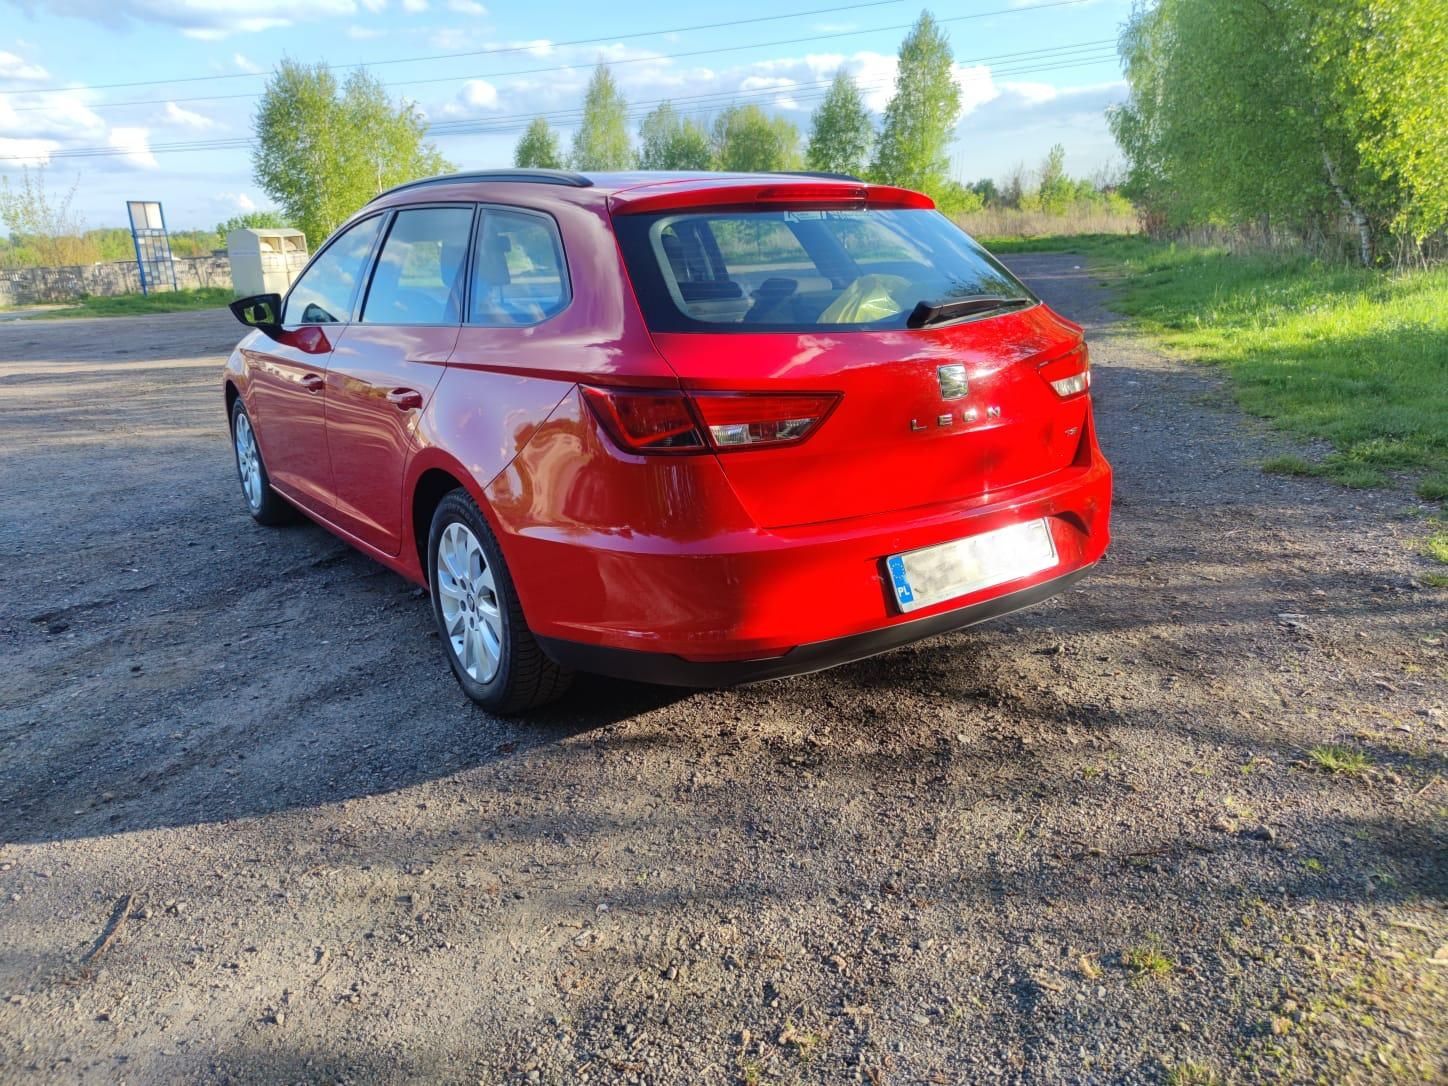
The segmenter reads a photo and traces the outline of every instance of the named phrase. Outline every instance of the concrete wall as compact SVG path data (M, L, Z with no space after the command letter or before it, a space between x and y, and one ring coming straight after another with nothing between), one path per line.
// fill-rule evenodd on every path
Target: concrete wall
M0 270L0 306L10 306L73 301L82 295L107 296L140 293L141 287L138 267L134 261L65 267L31 268ZM232 289L229 259L224 254L174 260L177 288L219 287Z

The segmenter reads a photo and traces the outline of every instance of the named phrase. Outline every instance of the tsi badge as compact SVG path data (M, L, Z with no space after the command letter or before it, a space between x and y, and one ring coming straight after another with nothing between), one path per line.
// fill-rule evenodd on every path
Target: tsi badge
M952 400L964 398L968 394L969 386L964 366L959 364L938 367L937 374L942 400ZM934 421L937 428L945 428L953 426L958 421L969 424L980 420L982 414L978 408L969 407L957 412L937 414ZM1001 418L1001 407L992 405L985 408L985 417L989 419ZM923 431L930 428L927 422L912 418L910 425L911 431Z

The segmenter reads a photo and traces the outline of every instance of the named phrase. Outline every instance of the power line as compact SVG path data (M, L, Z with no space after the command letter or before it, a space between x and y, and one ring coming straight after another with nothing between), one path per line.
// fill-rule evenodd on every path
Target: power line
M675 53L621 59L608 62L610 67L772 47L908 29L914 24L898 24L887 26L741 45L708 48ZM579 63L553 66L482 75L459 75L397 81L382 84L389 87L412 86L479 79L507 79L519 76L572 71L584 66ZM261 94L245 93L240 94L196 96L185 98L131 100L87 105L90 110L116 109L142 105L157 105L236 100L255 100ZM1018 7L1010 7L940 19L941 23L960 22L1001 15L1012 15L1081 4L1091 0L1050 0L1050 2ZM50 107L42 106L12 106L15 113L42 111Z
M899 4L906 0L867 0L867 2L688 26L616 34L600 37L545 43L551 48L562 48L729 27L798 18ZM269 72L237 72L141 81L47 87L34 89L10 88L0 93L63 93L81 90L100 90L236 79L265 78ZM473 57L533 52L537 47L536 43L518 46L496 47L467 51L386 59L337 65L325 64L320 67L330 71L339 71Z
M1059 67L1100 62L1114 58L1114 52L1107 48L1110 38L1096 41L978 57L957 61L964 66L1005 60L1007 65L991 69L993 76L1054 70ZM832 78L813 81L794 81L786 85L757 88L751 91L733 89L637 101L628 106L629 114L668 102L675 105L694 103L683 112L698 113L732 101L784 95L802 99L796 92L829 87ZM465 130L490 131L512 131L516 128L507 122L517 121L522 128L537 116L556 124L566 124L582 115L583 106L549 110L434 121L428 126L430 134L449 135ZM151 150L208 149L243 146L251 142L250 137L212 137L151 146ZM81 157L87 154L128 154L130 149L107 147L61 149L53 157ZM876 82L858 85L864 90L879 89L889 83ZM1059 64L1065 60L1071 61L1070 65ZM4 156L14 158L29 156Z
M544 114L520 114L510 119L488 118L442 122L428 128L429 134L441 138L469 135L505 134L524 131L535 115L555 123L566 125L579 119L583 111L578 107ZM787 86L763 88L748 92L722 91L704 97L715 99L711 102L701 102L683 112L687 115L699 115L719 107L786 94L797 102L820 101L828 94L827 88L802 94L795 91L813 84L792 84ZM243 149L254 145L252 137L220 137L213 139L151 145L143 149L152 154ZM1112 54L1047 64L992 70L994 75L1027 75L1096 65L1115 58ZM120 157L137 153L137 148L107 146L101 147L62 149L49 153L48 159ZM625 114L628 119L637 120L645 116L651 107L681 99L645 100L629 107ZM860 84L862 90L881 89L889 82ZM0 159L19 161L35 157L30 155L8 155Z
M800 102L822 100L832 79L761 88L750 91L719 91L696 95L647 100L630 104L625 115L631 120L641 119L651 108L666 103L694 102L683 112L687 115L703 113L726 105L784 95ZM441 121L429 126L429 134L442 138L470 135L504 134L523 131L537 115L553 123L567 124L581 117L582 106L536 114L531 113ZM1089 43L1028 52L1054 54L1040 57L1038 61L1020 60L990 71L993 76L1027 75L1100 64L1115 57L1114 51L1089 52L1093 45ZM157 154L244 149L255 143L250 136L183 141L148 146L146 152ZM135 154L139 148L105 146L59 149L46 156L52 160L116 157ZM875 90L890 85L888 80L859 84L861 90ZM35 157L31 155L6 155L1 160L20 161ZM1000 54L1004 58L1023 56L1019 54Z

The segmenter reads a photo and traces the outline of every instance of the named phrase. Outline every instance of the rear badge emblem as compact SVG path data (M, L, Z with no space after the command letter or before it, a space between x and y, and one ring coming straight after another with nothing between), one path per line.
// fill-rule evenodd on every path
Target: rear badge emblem
M958 399L967 395L969 387L964 365L953 364L939 367L937 373L942 398L946 400Z
M981 411L975 407L968 407L957 413L946 413L935 416L935 428L950 428L958 421L967 425L981 420ZM985 410L986 420L999 419L1003 416L999 405L988 405ZM917 418L912 418L910 422L910 430L914 432L924 431L932 428Z

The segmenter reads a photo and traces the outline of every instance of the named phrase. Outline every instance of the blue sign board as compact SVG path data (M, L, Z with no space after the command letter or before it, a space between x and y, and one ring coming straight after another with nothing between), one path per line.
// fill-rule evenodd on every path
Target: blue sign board
M177 290L177 285L173 260L161 204L153 201L128 201L127 206L143 294L148 294L155 290Z

